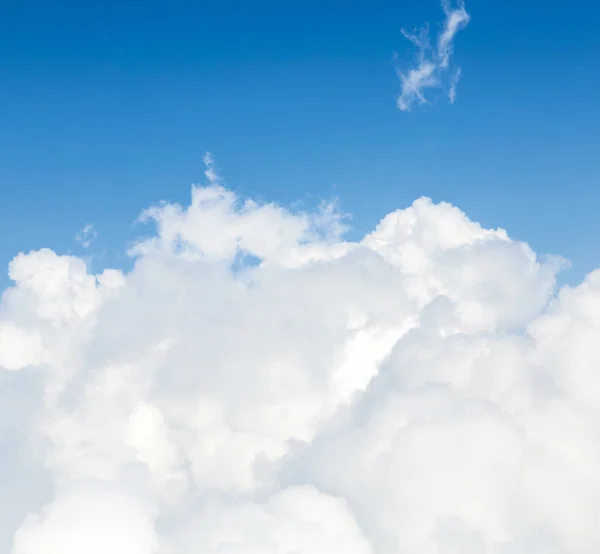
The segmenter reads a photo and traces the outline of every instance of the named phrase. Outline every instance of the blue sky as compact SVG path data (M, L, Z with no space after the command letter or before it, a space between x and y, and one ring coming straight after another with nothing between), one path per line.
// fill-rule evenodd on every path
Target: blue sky
M228 184L245 195L285 203L297 201L309 205L336 194L345 210L351 212L356 233L368 232L383 215L424 195L452 202L487 227L504 226L512 236L528 241L536 251L562 254L575 264L565 279L576 281L599 263L595 240L599 232L600 112L597 108L600 4L592 0L541 2L471 0L466 6L472 20L456 37L454 59L463 71L453 106L437 91L431 93L432 102L403 113L395 105L401 87L394 65L410 66L416 50L399 31L429 22L433 34L444 18L438 0L383 2L223 2L143 1L4 1L0 21L0 106L0 184L2 188L0 260L4 266L19 251L47 246L62 252L81 252L73 236L90 221L99 233L91 249L104 255L104 263L118 264L126 242L142 230L131 225L141 209L161 199L187 201L191 183L202 181L204 151L211 150Z

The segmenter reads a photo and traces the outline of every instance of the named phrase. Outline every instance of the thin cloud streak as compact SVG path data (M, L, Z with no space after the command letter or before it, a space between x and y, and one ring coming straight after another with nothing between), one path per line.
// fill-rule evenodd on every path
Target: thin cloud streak
M417 32L411 33L403 29L401 34L418 48L417 64L406 72L396 71L401 81L401 93L397 101L399 109L403 111L410 111L414 105L427 103L425 90L435 88L447 88L447 92L450 103L454 103L456 96L456 89L461 73L461 69L457 68L452 71L451 61L454 50L454 40L458 32L468 25L470 17L462 0L454 8L448 0L444 0L441 5L445 15L445 21L436 41L436 48L432 46L429 36L429 27L425 26ZM447 79L450 72L450 80Z

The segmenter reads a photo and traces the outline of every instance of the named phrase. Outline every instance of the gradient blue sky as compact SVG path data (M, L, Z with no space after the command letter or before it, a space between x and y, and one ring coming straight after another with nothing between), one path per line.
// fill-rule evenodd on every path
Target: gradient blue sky
M394 51L402 63L410 63L416 51L399 31L429 22L434 30L444 17L438 0L345 2L331 0L288 2L224 0L212 2L106 0L99 2L28 0L3 0L0 4L0 188L0 262L4 267L16 252L47 246L62 252L82 252L73 237L89 221L100 233L91 250L104 254L103 263L118 264L126 241L142 231L131 226L141 209L161 199L187 201L191 183L202 181L202 154L210 149L228 184L245 195L287 203L299 200L308 206L336 194L345 210L354 214L355 233L367 232L383 215L424 195L452 202L487 227L505 227L513 237L527 240L538 253L559 253L574 262L565 279L578 281L585 272L600 265L596 239L600 231L600 111L598 107L600 40L600 4L595 0L568 1L470 0L466 5L472 22L456 36L455 59L463 71L454 106L442 98L404 114L395 105L401 87L394 68Z

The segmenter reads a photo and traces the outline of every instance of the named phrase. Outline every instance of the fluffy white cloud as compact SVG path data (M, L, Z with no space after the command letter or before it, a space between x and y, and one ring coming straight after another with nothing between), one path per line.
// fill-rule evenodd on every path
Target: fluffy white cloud
M13 554L79 554L83 552L91 554L153 554L157 552L158 542L152 519L148 515L144 506L129 495L113 490L106 485L98 486L93 484L79 487L60 494L52 504L44 508L40 515L30 515L15 535Z
M14 554L126 553L131 554L218 554L346 552L350 554L532 554L595 554L600 547L596 515L600 507L600 381L596 375L600 362L600 273L593 273L578 287L555 290L555 276L564 264L558 259L540 260L527 245L510 239L505 231L484 229L452 205L423 198L387 216L359 242L344 241L341 215L330 205L311 213L297 213L276 205L242 201L222 184L209 157L206 187L194 187L190 206L163 204L144 212L157 231L133 246L134 269L90 274L83 260L45 250L17 255L8 268L15 285L5 291L0 306L0 498L0 550Z
M174 534L174 540L165 548L174 554L195 554L199 552L208 552L218 554L286 554L292 552L299 554L329 554L337 551L349 554L372 554L371 546L358 527L345 502L341 499L319 492L312 487L291 487L270 497L261 503L237 500L233 502L216 501L204 506Z
M406 72L398 70L398 75L401 81L401 93L398 99L398 107L403 111L409 111L415 103L426 103L425 93L427 89L439 87L447 88L448 97L451 103L455 102L457 85L461 75L461 68L451 68L451 59L453 52L453 44L456 34L469 23L470 17L466 10L463 0L459 0L454 7L449 0L442 0L442 6L445 16L443 25L437 37L436 44L432 46L428 26L414 33L402 30L403 35L418 48L418 54L415 65Z

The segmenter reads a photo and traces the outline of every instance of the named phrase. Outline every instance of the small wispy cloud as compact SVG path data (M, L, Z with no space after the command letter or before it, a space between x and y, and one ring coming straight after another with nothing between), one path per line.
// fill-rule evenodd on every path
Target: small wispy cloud
M221 179L217 172L216 165L212 153L207 151L203 157L203 161L205 168L204 174L207 179L211 185L217 185L221 184Z
M97 237L97 232L94 228L93 224L87 223L77 234L75 239L82 247L86 249L90 246L92 241Z
M456 98L456 92L457 86L461 76L462 71L459 67L455 72L452 78L450 85L448 94L450 103L453 104Z
M461 75L461 69L457 68L453 70L450 64L453 52L453 44L456 34L469 23L470 17L466 10L464 2L460 0L453 6L449 0L442 0L442 8L445 15L445 19L434 46L430 39L428 25L413 33L402 28L402 34L418 48L418 54L415 66L405 72L398 70L398 75L401 81L401 93L398 99L398 107L403 111L410 111L414 104L428 103L425 97L425 91L430 88L447 88L448 97L451 103L455 102L457 85Z

